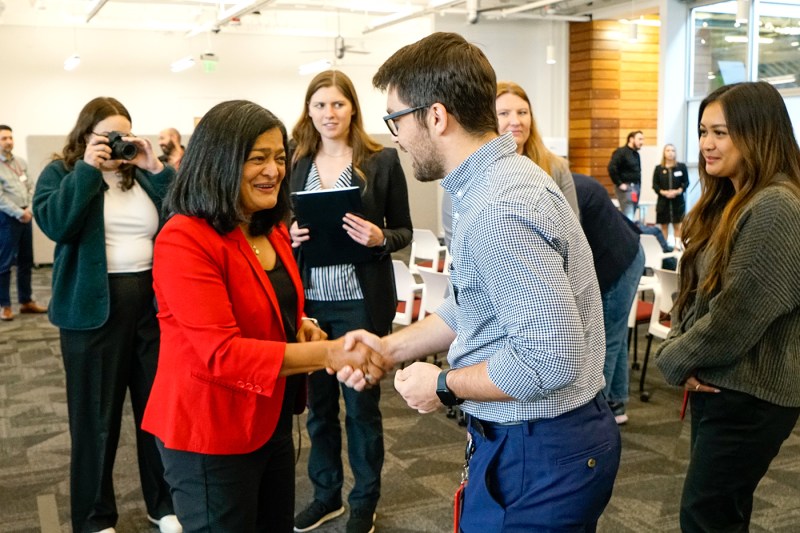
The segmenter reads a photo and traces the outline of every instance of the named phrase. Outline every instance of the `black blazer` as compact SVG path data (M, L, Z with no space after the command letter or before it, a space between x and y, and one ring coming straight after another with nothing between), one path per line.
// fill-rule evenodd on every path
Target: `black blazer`
M386 245L373 248L375 252L372 261L355 264L356 272L375 334L381 335L390 334L397 304L391 253L410 245L413 234L413 227L410 215L407 184L396 149L384 148L365 161L361 168L366 180L353 173L353 185L360 187L363 207L362 216L382 229L386 238ZM290 177L290 191L295 192L304 190L314 156L305 156L293 165ZM302 271L306 269L300 252L298 263Z

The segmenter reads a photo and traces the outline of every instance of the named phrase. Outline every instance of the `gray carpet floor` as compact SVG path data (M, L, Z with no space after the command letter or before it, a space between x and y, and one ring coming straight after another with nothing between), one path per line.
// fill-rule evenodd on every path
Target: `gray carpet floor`
M59 352L58 333L43 316L21 315L13 321L0 323L0 532L69 532L69 443L63 369ZM452 495L459 481L466 430L440 412L423 416L409 409L393 390L391 378L382 382L382 407L384 418L386 456L381 500L377 512L377 532L451 532ZM622 461L614 493L598 528L603 532L633 532L678 531L678 503L688 456L689 421L678 420L682 392L665 385L658 371L653 367L647 376L647 387L652 396L648 403L640 402L637 394L632 394L628 424L621 428L623 443ZM800 532L800 431L797 427L758 488L751 531ZM155 532L147 523L139 489L131 409L127 406L115 469L115 483L120 515L117 533ZM308 444L304 415L297 419L296 437L300 452L296 475L298 509L310 499L311 488L306 476ZM41 302L48 302L51 270L43 267L34 272L34 290ZM318 529L323 532L343 532L347 514ZM638 371L631 374L633 392L638 386ZM352 486L352 478L347 468L346 491ZM639 352L644 353L643 331L640 331Z

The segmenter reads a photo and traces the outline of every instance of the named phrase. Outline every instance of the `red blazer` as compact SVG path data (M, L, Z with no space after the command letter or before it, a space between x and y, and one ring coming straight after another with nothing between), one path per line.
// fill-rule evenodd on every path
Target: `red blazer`
M178 215L169 220L156 239L153 265L154 287L159 309L161 340L157 372L141 427L162 440L167 448L209 454L241 454L256 450L269 440L277 423L283 400L285 378L278 377L287 344L276 294L240 228L222 237L202 219ZM285 226L281 225L268 237L294 283L298 300L298 324L303 307L303 289Z

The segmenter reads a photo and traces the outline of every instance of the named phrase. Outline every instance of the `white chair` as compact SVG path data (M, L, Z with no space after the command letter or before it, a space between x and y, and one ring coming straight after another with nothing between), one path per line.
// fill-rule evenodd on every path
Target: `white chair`
M418 261L422 261L424 266L429 266L434 269L441 272L444 267L444 258L447 252L447 247L440 244L439 240L431 230L414 228L413 233L413 242L412 240L409 262L409 270L413 273L417 273Z
M640 234L640 242L645 254L645 268L651 270L662 269L662 261L666 258L680 258L682 254L676 251L670 252L664 252L656 236L648 234Z
M652 311L653 303L644 299L645 292L652 291L657 279L653 276L642 276L637 287L636 295L630 309L628 321L628 342L629 352L632 347L633 357L632 370L639 370L640 366L638 360L638 325L648 323L650 319Z
M435 312L445 299L450 283L450 275L446 272L439 272L422 266L418 266L418 274L422 277L425 287L420 308L419 320L422 320L426 314L431 314Z
M414 278L406 264L398 260L393 260L393 265L397 299L398 303L395 317L392 323L408 326L419 317L422 301L425 291L425 287L423 283L418 283Z
M679 274L672 270L654 269L657 284L653 287L654 295L653 309L651 315L648 331L648 340L640 378L639 391L641 401L648 401L650 394L644 390L645 379L653 338L666 339L670 331L671 324L669 314L679 290Z

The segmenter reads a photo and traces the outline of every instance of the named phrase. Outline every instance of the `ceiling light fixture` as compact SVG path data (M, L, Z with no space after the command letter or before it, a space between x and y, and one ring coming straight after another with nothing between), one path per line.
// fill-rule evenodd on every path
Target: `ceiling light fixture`
M546 46L546 64L556 64L555 53L555 49L554 45L550 44Z
M194 66L195 62L192 56L187 56L172 63L170 69L174 73L181 72L186 70Z
M78 67L80 63L80 56L76 53L67 58L64 62L64 70L71 71Z
M306 75L315 74L329 69L332 65L331 61L326 59L319 60L304 64L299 66L298 71L298 75Z
M737 0L736 13L736 17L735 21L739 24L745 24L748 22L749 14L749 0Z

